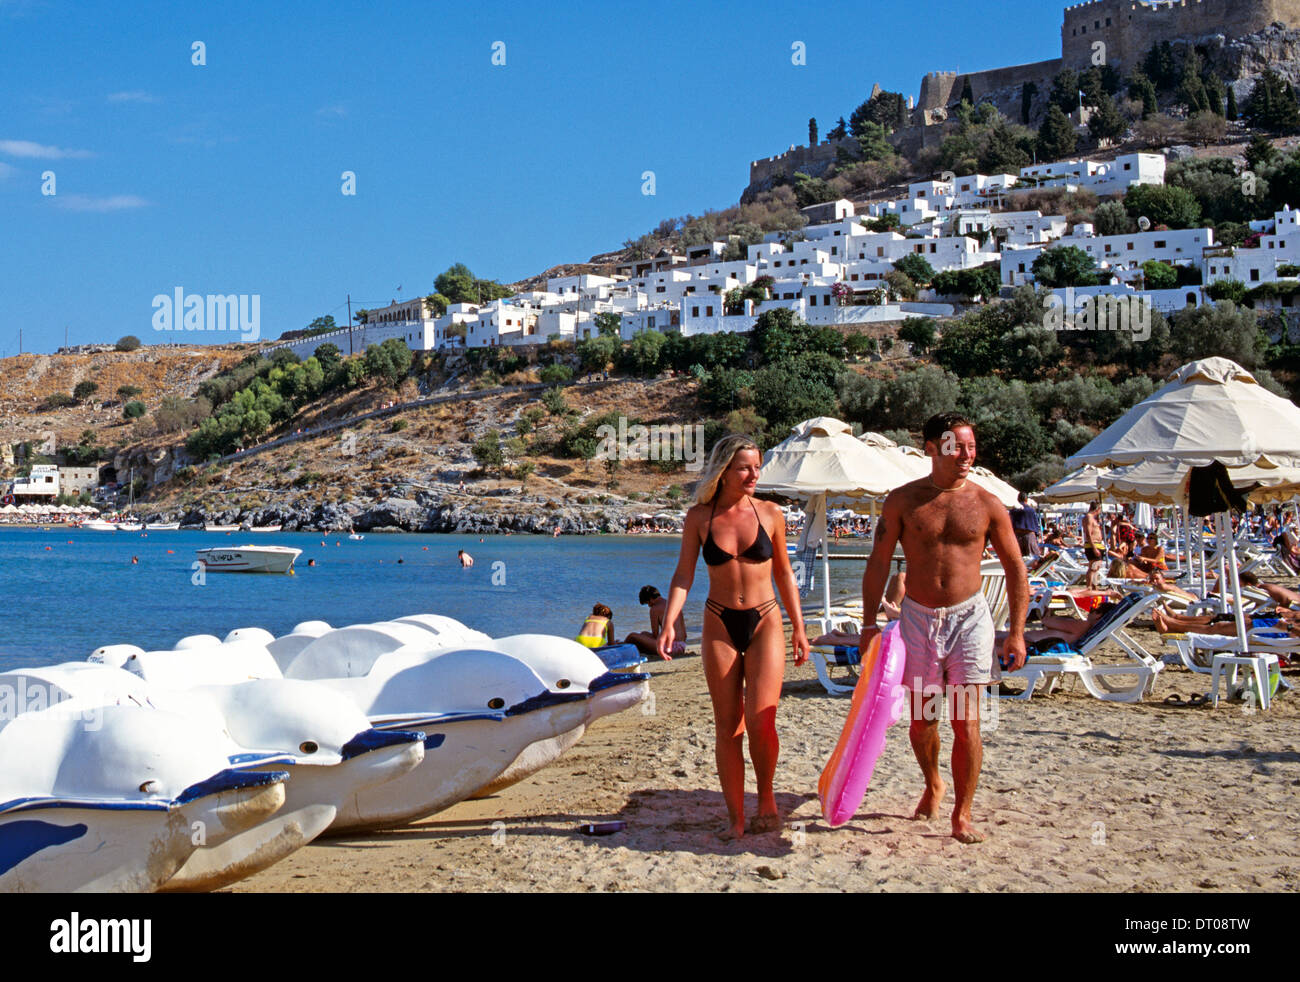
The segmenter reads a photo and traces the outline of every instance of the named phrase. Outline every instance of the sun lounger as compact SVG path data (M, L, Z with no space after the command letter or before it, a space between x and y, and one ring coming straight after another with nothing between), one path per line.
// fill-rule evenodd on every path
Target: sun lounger
M1138 702L1152 691L1155 677L1163 668L1163 663L1147 652L1123 629L1151 609L1159 600L1155 593L1128 593L1109 612L1063 653L1030 657L1022 669L1002 672L1003 679L1023 679L1027 686L1022 692L1002 694L1008 698L1030 699L1039 680L1049 676L1048 692L1052 690L1060 677L1068 674L1080 678L1091 695L1102 701ZM1090 655L1109 639L1119 645L1135 663L1117 665L1093 663ZM1110 680L1116 676L1134 679L1130 685L1117 685Z

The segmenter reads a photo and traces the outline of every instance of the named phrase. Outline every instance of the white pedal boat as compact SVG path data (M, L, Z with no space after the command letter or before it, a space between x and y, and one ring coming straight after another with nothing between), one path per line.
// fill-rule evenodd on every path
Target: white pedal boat
M310 683L278 679L264 679L177 689L149 682L128 671L99 664L75 664L20 671L14 675L36 676L65 696L75 692L82 703L113 697L143 701L161 709L205 721L227 733L229 766L264 771L269 756L290 773L283 806L266 820L219 843L200 846L165 885L164 890L196 891L217 889L269 867L319 836L334 820L340 808L355 792L393 779L415 768L424 757L424 733L372 729L364 715L342 696Z
M334 629L321 622L305 622L280 639L257 627L232 631L222 643L212 636L185 637L172 652L144 652L122 646L100 649L91 658L121 664L144 677L173 687L278 675L321 683L347 695L377 728L415 728L443 741L438 752L405 778L356 796L352 808L343 810L330 832L390 826L422 818L486 789L500 789L544 767L579 739L590 721L640 702L648 692L648 676L606 672L598 657L573 641L543 635L519 636L498 642L447 617L417 615L396 621Z
M284 803L287 772L231 769L225 751L228 740L217 730L199 721L135 705L72 708L66 704L16 715L0 728L0 892L144 892L158 889L178 871L197 849L196 838L214 846L268 819Z
M305 678L383 676L389 669L380 656L397 651L399 645L422 647L420 639L410 628L426 631L442 647L428 652L429 658L462 645L504 653L527 665L545 685L551 697L567 696L582 705L581 720L560 732L537 740L523 747L507 767L473 791L468 797L483 797L497 792L545 768L581 739L590 723L643 702L649 694L649 675L610 671L593 651L566 638L538 634L517 635L495 640L442 615L420 614L385 622L328 631L322 621L299 625L293 633L271 642L268 647L287 676ZM231 634L243 637L258 629L242 629ZM366 711L376 725L384 725L372 711Z

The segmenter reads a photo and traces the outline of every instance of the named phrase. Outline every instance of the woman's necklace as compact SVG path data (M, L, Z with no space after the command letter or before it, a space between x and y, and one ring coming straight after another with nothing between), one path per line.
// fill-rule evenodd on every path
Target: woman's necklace
M933 488L945 493L957 491L962 489L966 485L966 480L964 480L959 484L953 487L947 488L937 485L931 475L929 480Z

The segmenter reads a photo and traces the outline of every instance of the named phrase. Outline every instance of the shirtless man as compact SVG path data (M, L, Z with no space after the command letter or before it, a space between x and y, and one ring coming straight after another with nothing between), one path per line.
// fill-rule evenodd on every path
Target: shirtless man
M668 603L653 585L642 586L639 595L639 604L649 605L650 632L632 632L624 639L624 643L634 644L642 653L651 656L658 654L658 638L661 632ZM671 660L673 656L685 653L687 636L683 614L679 613L674 628L675 639L669 653L662 655L663 660Z
M937 686L947 692L954 739L951 763L956 799L951 819L953 836L965 844L984 839L972 824L971 807L982 763L979 712L980 687L1001 679L993 654L994 626L981 587L980 558L988 535L1005 571L1010 605L1010 630L1003 644L1002 668L1020 669L1026 658L1024 629L1029 593L1026 573L1007 511L995 497L967 480L977 452L972 424L956 412L933 416L924 426L925 451L932 459L931 475L898 488L887 497L863 580L864 610L875 610L880 603L895 545L902 543L908 571L900 619L901 637L907 650L903 683L912 690L910 740L926 783L914 819L935 818L946 787L939 770L939 703L931 695ZM862 630L858 643L863 652L880 629L870 622Z

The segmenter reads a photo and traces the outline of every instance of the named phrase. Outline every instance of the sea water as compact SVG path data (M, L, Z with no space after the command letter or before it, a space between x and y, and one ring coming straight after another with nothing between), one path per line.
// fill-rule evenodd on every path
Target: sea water
M281 636L303 620L322 620L337 626L386 620L416 613L444 614L495 637L521 633L542 633L573 637L597 601L613 609L616 637L649 629L647 608L636 602L640 587L652 584L666 596L681 546L679 537L367 534L360 542L342 534L173 531L99 532L55 527L50 530L0 527L0 670L84 659L101 644L132 644L147 650L170 648L183 636L198 634L226 635L232 628L257 626ZM301 549L293 575L212 573L199 575L195 550L209 546L276 545ZM692 642L697 643L707 589L707 570L701 558L684 614ZM860 594L861 561L832 564L832 597ZM474 566L462 569L456 556L462 548L474 558ZM821 597L820 583L805 603Z

